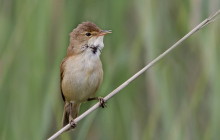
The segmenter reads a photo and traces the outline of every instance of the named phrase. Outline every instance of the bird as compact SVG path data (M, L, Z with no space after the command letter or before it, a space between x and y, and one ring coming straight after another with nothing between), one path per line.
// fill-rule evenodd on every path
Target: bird
M62 122L62 127L70 123L74 128L76 125L73 120L79 115L80 105L84 102L89 101L95 99L99 99L102 107L104 107L104 102L103 98L95 97L95 94L100 86L102 82L103 78L103 74L102 63L100 57L101 52L104 47L103 39L105 35L111 33L111 30L101 30L98 26L91 22L83 22L77 26L70 34L70 41L65 58L62 60L60 67L60 85L61 93L64 103L64 108Z

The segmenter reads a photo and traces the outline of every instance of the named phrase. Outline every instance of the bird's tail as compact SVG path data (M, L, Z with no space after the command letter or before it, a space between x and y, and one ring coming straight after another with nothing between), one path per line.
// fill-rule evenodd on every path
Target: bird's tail
M62 121L62 125L63 127L67 125L71 120L76 118L78 115L79 110L80 106L80 104L72 102L65 102L63 116Z

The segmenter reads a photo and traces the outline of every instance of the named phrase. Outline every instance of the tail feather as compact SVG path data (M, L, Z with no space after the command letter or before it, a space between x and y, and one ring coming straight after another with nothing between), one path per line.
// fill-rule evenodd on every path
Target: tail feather
M79 104L72 102L71 103L67 102L66 102L64 106L64 109L62 121L62 125L63 127L67 125L71 120L76 118L78 116L79 108L80 108L80 104Z

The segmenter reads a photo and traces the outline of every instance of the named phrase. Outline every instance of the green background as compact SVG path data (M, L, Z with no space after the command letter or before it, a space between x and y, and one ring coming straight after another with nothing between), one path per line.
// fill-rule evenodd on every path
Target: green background
M84 21L91 21L97 24L101 29L110 29L114 32L105 37L105 47L101 55L104 72L104 82L96 95L102 96L106 95L147 64L179 39L209 15L220 8L220 0L61 0L0 0L0 129L0 140L38 140L47 138L61 128L61 120L63 108L63 103L59 88L59 66L65 55L69 40L69 33L80 23ZM220 39L220 19L214 22L185 41L180 46L124 89L107 103L107 108L97 110L78 123L77 129L63 134L58 139L66 140L70 139L79 140L218 140L220 136ZM82 104L80 114L89 108L94 102Z

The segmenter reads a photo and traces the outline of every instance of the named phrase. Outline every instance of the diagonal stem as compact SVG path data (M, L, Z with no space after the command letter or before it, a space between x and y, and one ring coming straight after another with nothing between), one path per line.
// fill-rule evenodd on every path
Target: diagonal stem
M193 34L195 33L210 23L214 21L215 21L216 17L220 14L220 9L212 15L207 18L199 24L183 37L173 45L157 57L154 59L147 65L135 74L122 84L106 96L103 99L106 101L113 97L116 94L124 88L131 82L136 79L136 78L142 74L152 66L155 64L169 53L179 45L185 40ZM82 114L75 119L74 122L77 123L85 117L95 110L99 107L100 107L100 103L97 103L94 105ZM52 140L59 136L61 134L72 126L70 124L69 125L68 123L66 126L61 129L49 138L48 140Z

